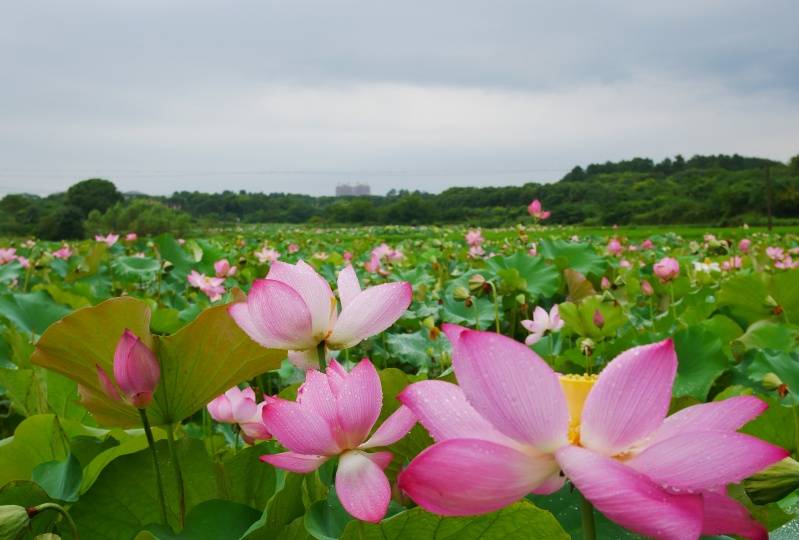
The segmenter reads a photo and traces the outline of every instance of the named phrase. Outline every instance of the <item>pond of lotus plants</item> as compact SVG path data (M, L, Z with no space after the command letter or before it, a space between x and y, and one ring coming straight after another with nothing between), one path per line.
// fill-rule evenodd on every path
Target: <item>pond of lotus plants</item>
M258 227L214 231L201 238L141 237L130 231L114 231L90 241L50 243L23 238L0 242L0 539L320 539L592 539L799 538L799 325L799 236L786 230L771 234L751 229L578 229L542 225L549 215L540 205L529 207L535 223L504 229L453 227L308 228Z

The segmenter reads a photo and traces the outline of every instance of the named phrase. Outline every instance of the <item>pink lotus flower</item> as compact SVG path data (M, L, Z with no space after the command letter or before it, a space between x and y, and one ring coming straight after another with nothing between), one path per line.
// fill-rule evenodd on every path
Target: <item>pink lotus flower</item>
M537 244L535 243L531 243L527 253L531 256L536 256L538 255L537 250Z
M335 478L336 493L346 511L358 519L371 522L379 522L386 513L391 494L389 482L383 471L394 457L389 451L370 452L366 450L390 445L402 438L416 424L416 419L408 409L402 406L393 414L369 437L371 431L380 414L382 403L382 390L378 373L368 359L363 359L349 374L333 359L325 374L315 370L307 371L305 383L299 389L296 403L277 398L263 410L263 420L266 427L288 451L283 453L261 456L262 460L282 469L298 473L307 473L315 470L328 460L337 456L339 460Z
M389 261L394 262L401 260L405 257L404 253L400 250L398 249L394 249L389 253L388 257Z
M616 238L612 238L609 242L606 249L609 254L615 256L620 256L623 251L623 247L620 241Z
M787 270L799 266L799 261L793 261L791 256L785 256L780 260L775 261L774 267L778 269ZM22 259L22 257L19 257L18 260Z
M125 236L125 240L128 242L133 242L137 240L138 239L138 235L134 232L130 232Z
M381 264L380 259L377 254L373 251L371 255L370 260L363 264L367 272L372 273L377 273L384 274Z
M766 248L766 253L769 258L775 261L781 260L785 257L785 253L782 247L770 246Z
M621 268L628 269L632 267L632 265L630 261L626 259L622 259L619 263L619 267Z
M651 296L654 294L654 290L650 282L646 280L642 280L641 283L641 289L642 293L646 296Z
M646 250L650 250L654 248L654 244L651 239L647 239L642 242L641 247L642 249Z
M653 265L653 272L663 284L674 279L679 275L680 269L679 263L676 259L669 257L665 257Z
M723 271L730 271L742 268L742 260L740 256L734 256L727 260L723 261L721 266Z
M300 249L299 245L295 243L288 244L287 251L290 255L291 254L297 253Z
M611 288L611 284L607 277L603 276L600 282L600 286L602 290L607 290Z
M386 258L392 253L393 249L385 243L380 244L380 245L373 249L372 254L377 256L380 259Z
M22 256L17 256L16 259L22 267L23 268L28 269L26 268L30 268L30 262L26 257Z
M194 270L193 269L187 277L189 284L193 287L200 289L200 291L207 295L212 302L219 300L225 292L225 288L223 287L224 278L214 277L209 277Z
M119 235L117 234L110 233L105 236L99 235L95 235L95 239L97 242L101 242L105 243L109 247L113 246L119 239Z
M536 343L548 332L558 332L564 327L564 322L559 315L559 307L555 303L548 313L543 307L537 306L534 311L532 320L525 320L521 321L522 326L531 333L525 340L525 344L530 346Z
M484 241L482 234L480 229L473 229L469 230L465 236L466 241L469 246L480 246Z
M541 202L537 198L530 203L528 207L528 211L531 216L537 220L546 220L551 214L551 212L543 210Z
M741 239L738 245L738 248L742 253L747 254L749 251L751 247L751 240L746 238L742 239Z
M56 250L51 253L53 257L65 260L69 259L73 254L73 252L69 246L65 245L60 248Z
M96 365L97 373L101 386L108 397L116 401L124 401L139 409L146 408L152 400L153 394L160 380L160 367L157 359L151 350L131 331L126 329L119 340L114 354L113 365L113 371L116 387L107 373L101 366Z
M277 261L280 257L280 253L274 249L264 246L261 250L254 252L255 257L258 259L261 264L268 263L273 263Z
M469 258L482 258L485 254L484 249L479 245L474 245L469 247L468 254L467 254Z
M453 344L453 367L460 386L435 379L412 384L401 393L398 400L410 408L437 443L420 453L399 476L399 487L426 510L445 515L473 515L497 510L531 493L548 494L560 489L564 481L561 471L604 516L637 533L659 539L696 539L702 534L735 534L755 539L767 538L764 528L749 517L747 509L726 495L726 487L788 456L788 451L735 431L764 411L767 404L750 395L688 407L667 418L678 363L672 340L629 349L610 362L598 376L558 375L528 347L500 335L445 324L443 329Z
M342 255L343 260L347 263L350 264L353 258L353 254L349 251L345 251Z
M267 396L261 403L257 403L255 394L251 386L242 390L237 387L233 387L210 402L206 407L212 418L218 422L239 425L245 441L250 444L257 440L267 440L272 437L263 422L263 408L274 399Z
M231 277L235 275L237 271L237 266L231 266L227 259L222 259L214 262L214 268L216 277L220 278Z
M6 264L12 261L17 259L16 250L15 248L0 248L0 265Z
M412 293L410 284L406 282L387 283L361 290L354 268L348 264L338 275L338 294L342 307L341 313L337 313L335 297L328 283L307 263L300 261L295 265L277 261L273 264L266 278L255 281L245 302L236 303L229 307L229 313L240 327L255 341L268 348L287 349L293 351L303 351L309 355L315 355L317 346L323 341L329 349L345 349L355 345L366 338L381 332L393 324L410 305Z

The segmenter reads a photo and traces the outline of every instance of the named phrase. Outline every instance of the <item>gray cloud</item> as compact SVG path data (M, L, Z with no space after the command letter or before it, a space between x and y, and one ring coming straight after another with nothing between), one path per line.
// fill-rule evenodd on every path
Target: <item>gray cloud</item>
M122 188L163 194L179 189L238 189L327 193L340 181L369 181L378 193L397 186L437 191L452 185L504 184L556 179L575 164L645 155L657 158L676 153L737 152L785 159L799 150L799 40L795 28L799 7L795 1L727 1L654 3L627 1L549 3L524 1L470 2L270 2L253 0L233 2L32 2L9 4L0 13L0 193L20 190L44 193L60 190L86 175L110 177Z

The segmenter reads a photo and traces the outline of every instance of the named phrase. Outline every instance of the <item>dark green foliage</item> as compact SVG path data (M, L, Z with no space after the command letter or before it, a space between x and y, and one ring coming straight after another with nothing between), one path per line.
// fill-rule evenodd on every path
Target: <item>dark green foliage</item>
M84 216L88 215L92 210L98 210L103 213L116 203L122 201L123 197L112 182L102 179L95 178L84 180L73 185L67 190L67 199L68 203L77 207L82 211Z
M48 240L78 239L84 237L83 216L82 210L74 206L68 205L56 208L44 216L38 224L35 230L37 237Z
M171 208L155 200L142 198L138 198L127 204L118 203L103 214L96 210L92 211L85 223L86 230L90 234L104 234L110 231L121 232L134 232L138 234L152 236L167 232L180 236L185 234L189 227L191 219L187 213Z

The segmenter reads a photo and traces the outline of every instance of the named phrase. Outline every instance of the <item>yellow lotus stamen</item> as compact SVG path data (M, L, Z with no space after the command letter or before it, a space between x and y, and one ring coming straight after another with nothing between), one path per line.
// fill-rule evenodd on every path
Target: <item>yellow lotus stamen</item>
M597 375L587 375L569 374L567 375L560 375L560 383L564 392L566 399L570 417L569 432L569 441L573 444L580 444L579 436L581 415L585 401L590 391L597 379Z

